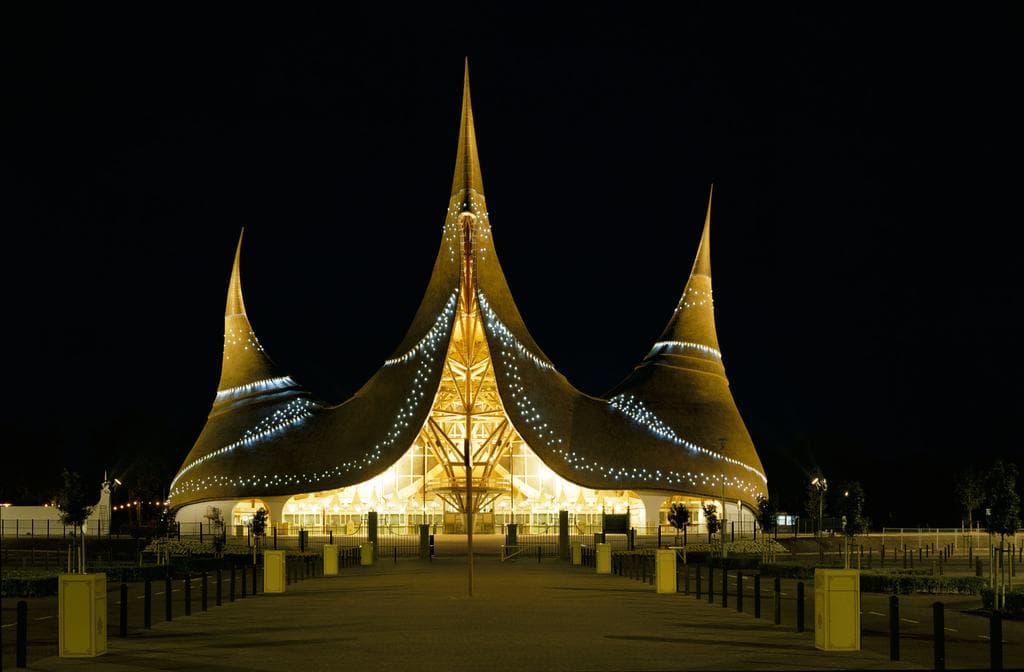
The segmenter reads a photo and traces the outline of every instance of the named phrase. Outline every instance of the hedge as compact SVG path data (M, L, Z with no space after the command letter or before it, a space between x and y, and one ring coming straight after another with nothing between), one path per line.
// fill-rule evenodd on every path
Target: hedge
M0 597L41 597L57 594L57 576L52 573L48 573L29 570L7 570L0 578Z
M760 565L760 572L764 576L803 580L809 580L814 578L814 567L802 565L771 563L764 563Z
M970 576L931 576L900 574L887 574L861 573L861 591L900 594L922 593L935 594L962 594L977 595L984 589L986 582L985 578Z
M1004 617L1016 619L1020 619L1024 618L1024 588L1016 588L1005 593L1005 604L1002 612ZM981 592L983 607L988 610L993 609L993 592L990 588L984 587Z

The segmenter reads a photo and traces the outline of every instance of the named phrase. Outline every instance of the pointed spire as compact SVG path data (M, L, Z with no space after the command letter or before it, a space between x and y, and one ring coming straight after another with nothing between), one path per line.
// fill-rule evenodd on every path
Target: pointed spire
M658 359L667 354L683 354L720 361L721 357L714 319L710 255L710 221L713 190L712 185L703 231L687 284L672 316L658 341L648 357Z
M225 317L229 317L233 315L245 315L246 313L242 294L240 274L240 256L244 231L244 226L240 233L237 245L230 279L225 313Z
M713 194L713 183L709 195L705 222L698 250L691 273L691 277L695 275L704 275L710 278L711 274L710 255L710 226L711 210Z
M234 388L269 379L279 379L288 385L294 385L293 381L287 380L266 353L256 336L248 319L242 295L240 269L240 256L244 232L244 228L239 237L230 278L225 313L224 347L220 382L218 386L219 393ZM222 401L220 393L215 404Z
M465 190L472 190L481 195L483 194L482 178L479 163L471 103L468 62L466 57L464 73L464 87L456 163L452 186L452 195L454 196Z

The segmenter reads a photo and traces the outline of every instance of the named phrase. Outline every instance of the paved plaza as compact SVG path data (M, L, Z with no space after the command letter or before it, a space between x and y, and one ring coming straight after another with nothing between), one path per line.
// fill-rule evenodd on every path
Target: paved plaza
M627 578L595 575L592 569L574 568L558 561L501 563L487 555L476 562L476 595L466 597L466 559L445 556L427 564L414 560L383 562L372 568L345 569L341 577L312 579L291 585L285 595L250 598L168 622L156 623L151 631L136 631L127 639L111 638L109 654L94 660L64 660L54 657L30 661L30 670L211 670L216 672L295 669L426 670L593 670L913 668L909 663L892 663L878 650L827 654L814 650L812 630L797 634L791 626L773 626L768 610L762 620L682 595L656 595L650 586Z

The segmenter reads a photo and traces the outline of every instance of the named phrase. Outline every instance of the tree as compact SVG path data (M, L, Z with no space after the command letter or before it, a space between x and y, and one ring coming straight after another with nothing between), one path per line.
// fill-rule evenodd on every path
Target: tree
M975 469L965 469L958 477L955 484L955 494L966 515L968 529L973 528L973 512L982 505L984 498L984 484L983 479Z
M812 522L816 531L820 530L822 526L822 519L827 510L825 495L827 488L826 481L822 473L819 471L812 474L811 480L808 484L806 493L805 510Z
M1020 514L1020 500L1016 488L1018 473L1016 465L997 460L985 475L984 486L986 517L986 524L990 532L1000 534L999 553L1000 561L1004 556L1005 536L1016 532L1021 525ZM993 566L993 575L998 577L998 585L994 585L995 601L996 608L1002 608L1005 604L1004 572L996 572Z
M984 480L984 500L986 511L986 525L991 532L1000 534L1000 546L1004 543L1006 534L1014 534L1020 527L1020 500L1016 490L1018 471L1016 465L997 460L987 473Z
M845 566L849 569L849 550L852 546L853 537L866 531L869 525L869 520L863 516L863 511L865 496L862 486L856 481L851 481L842 485L837 494L835 504L836 514L842 517L842 533L844 537L844 558Z
M267 527L268 513L266 509L262 507L254 513L251 524L251 529L254 540L254 552L257 552L261 544L261 539L265 536Z
M84 533L79 537L83 526L92 512L93 506L89 504L91 500L83 483L80 475L65 468L62 473L63 485L55 497L55 502L60 514L60 518L63 524L72 527L73 533L73 550L76 560L77 571L83 574L85 570L84 561Z
M718 532L720 526L717 511L717 505L710 503L702 505L705 518L705 522L707 527L709 544L711 543L712 534L713 535Z
M668 521L671 526L676 529L676 545L679 546L679 531L683 529L689 524L690 516L689 510L682 502L675 502L671 504L668 516Z
M208 507L207 512L204 517L208 520L211 533L213 550L216 558L221 558L226 544L226 539L225 530L220 508L218 507Z
M777 524L778 507L774 499L762 495L757 497L758 507L757 519L762 531L767 534L776 528Z

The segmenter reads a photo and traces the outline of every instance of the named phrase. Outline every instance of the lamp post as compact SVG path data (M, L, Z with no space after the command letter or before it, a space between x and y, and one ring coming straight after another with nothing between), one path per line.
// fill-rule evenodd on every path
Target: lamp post
M817 532L820 537L821 527L822 529L823 509L823 504L824 494L827 490L827 480L822 476L816 476L811 480L811 485L816 486L818 490L819 508L819 515L817 523Z

